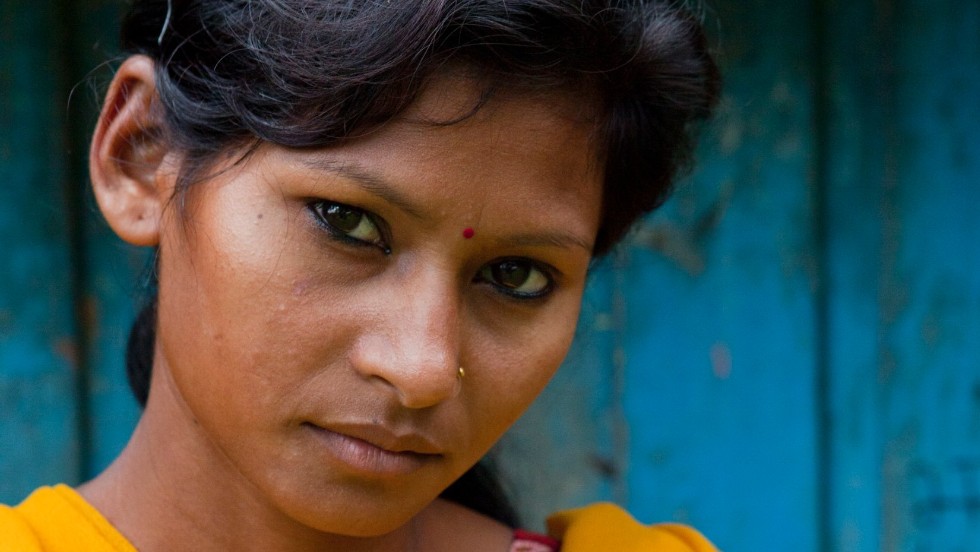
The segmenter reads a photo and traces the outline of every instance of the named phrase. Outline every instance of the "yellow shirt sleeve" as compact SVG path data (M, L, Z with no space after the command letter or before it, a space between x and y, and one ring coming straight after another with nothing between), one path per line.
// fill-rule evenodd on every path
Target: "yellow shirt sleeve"
M13 552L43 552L41 545L27 521L13 508L0 505L0 549Z
M93 506L86 502L82 496L68 486L59 485L54 487L40 487L19 505L13 508L0 505L0 549L4 552L75 552L83 550L87 552L138 552Z
M687 526L676 524L664 524L649 526L641 524L621 508L611 503L598 503L585 507L556 513L547 520L550 535L562 541L562 552L717 552L716 548L701 534Z

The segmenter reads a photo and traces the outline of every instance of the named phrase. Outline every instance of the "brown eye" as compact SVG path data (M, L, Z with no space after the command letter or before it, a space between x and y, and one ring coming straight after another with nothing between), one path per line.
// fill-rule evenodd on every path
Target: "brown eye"
M365 218L364 213L344 205L336 204L328 204L323 210L323 218L330 224L342 232L349 234L357 230Z
M480 279L494 285L504 293L519 298L535 298L543 296L552 290L552 279L532 261L524 259L507 259L489 264L483 267L479 274Z
M385 241L378 226L369 214L360 209L339 203L326 201L316 201L309 206L319 220L331 233L343 238L378 246L386 250Z

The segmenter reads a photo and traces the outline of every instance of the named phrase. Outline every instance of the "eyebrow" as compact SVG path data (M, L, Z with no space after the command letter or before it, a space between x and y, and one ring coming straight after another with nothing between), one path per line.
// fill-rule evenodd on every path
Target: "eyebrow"
M592 253L593 245L579 237L569 233L561 232L548 232L546 233L523 234L511 236L496 240L498 243L516 246L538 247L545 246L554 246L564 248L580 247L590 254Z
M380 197L418 219L424 219L423 209L411 201L408 197L397 190L380 176L371 172L358 164L317 157L303 160L304 165L311 169L333 173L353 181L366 190ZM496 239L497 243L503 245L531 247L541 247L580 248L592 255L593 243L567 232L556 231L554 232L519 234Z
M366 190L380 197L384 200L403 210L412 216L419 219L425 218L421 207L412 202L408 197L398 191L381 177L356 164L329 159L319 158L303 159L304 165L311 169L333 173L355 182Z

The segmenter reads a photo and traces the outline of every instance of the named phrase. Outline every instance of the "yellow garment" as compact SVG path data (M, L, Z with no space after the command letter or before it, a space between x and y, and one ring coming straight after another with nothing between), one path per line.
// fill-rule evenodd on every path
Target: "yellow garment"
M0 550L5 552L138 552L98 511L84 500L76 491L65 485L39 488L15 508L0 505Z
M25 501L15 508L0 505L0 552L138 552L94 507L69 486L59 485L54 487L42 487L30 495ZM715 548L697 532L685 526L669 524L650 526L641 525L619 507L608 503L599 503L587 507L558 513L548 519L548 528L552 536L563 541L561 552L716 552Z
M639 523L620 507L609 503L598 503L586 507L557 513L547 519L548 529L551 536L562 541L561 552L717 552L716 548L704 537L689 527L677 524L664 524L648 526Z

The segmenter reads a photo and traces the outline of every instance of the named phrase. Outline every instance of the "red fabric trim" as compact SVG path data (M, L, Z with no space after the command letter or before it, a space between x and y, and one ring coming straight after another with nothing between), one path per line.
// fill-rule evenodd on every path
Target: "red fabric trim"
M513 533L513 539L514 545L521 543L532 543L544 546L555 552L559 552L561 542L548 536L520 529L515 529ZM512 551L516 548L512 547Z

